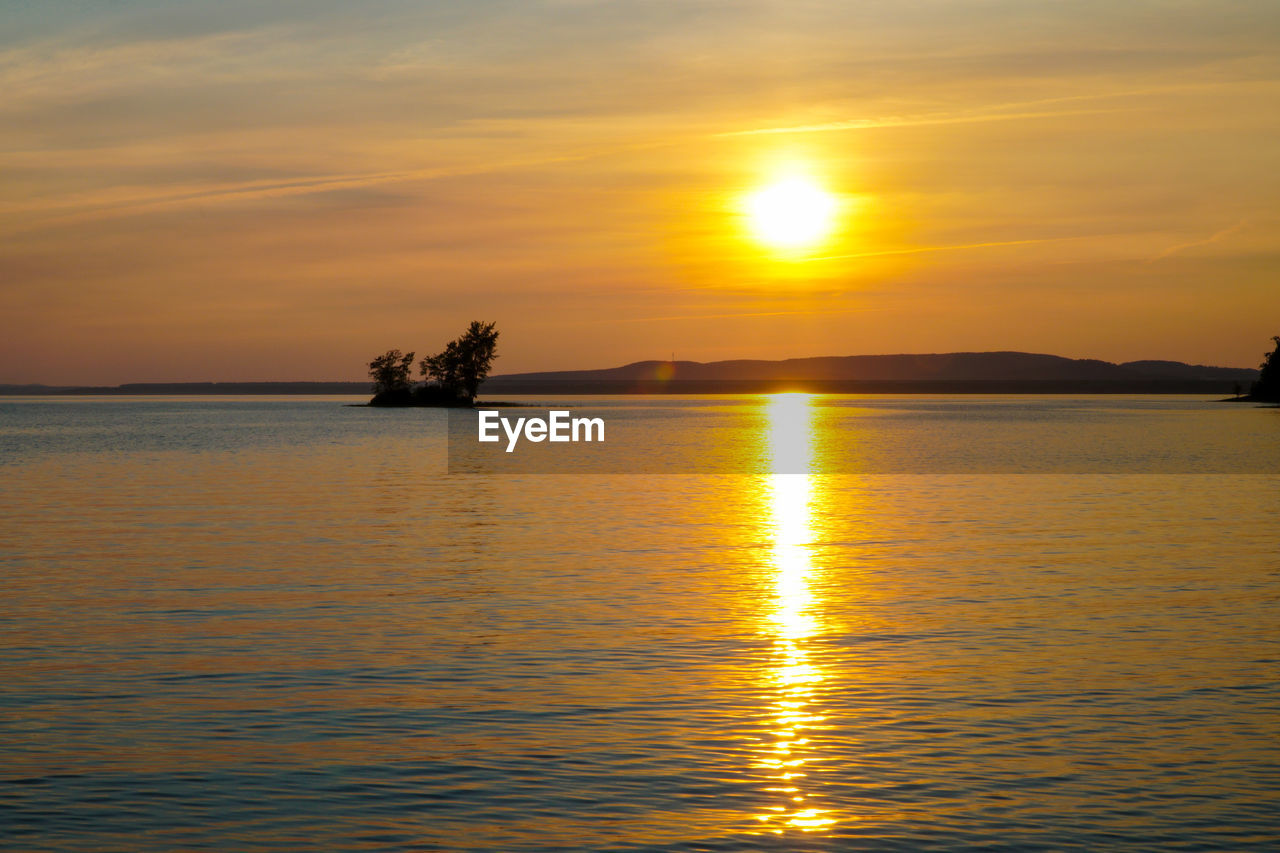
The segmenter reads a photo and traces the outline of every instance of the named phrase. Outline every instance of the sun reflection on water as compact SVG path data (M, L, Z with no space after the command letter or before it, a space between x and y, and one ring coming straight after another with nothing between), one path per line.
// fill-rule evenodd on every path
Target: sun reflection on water
M775 604L765 627L774 640L774 661L769 674L774 697L771 707L771 739L761 750L757 766L765 771L772 783L765 789L776 797L756 819L778 834L790 828L808 832L823 830L834 824L835 818L827 811L809 804L805 782L807 769L814 757L806 734L824 721L811 707L814 693L826 676L808 652L806 641L816 633L815 602L810 583L813 502L813 411L811 394L778 394L769 399L767 448L771 464L766 495L770 532Z

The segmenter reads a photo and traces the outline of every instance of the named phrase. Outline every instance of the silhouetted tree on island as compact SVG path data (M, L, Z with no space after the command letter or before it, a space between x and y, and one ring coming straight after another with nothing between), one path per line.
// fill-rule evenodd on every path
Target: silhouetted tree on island
M493 361L496 357L496 345L499 334L496 330L495 323L484 323L473 320L465 334L449 343L441 353L423 359L420 364L423 378L438 383L440 387L452 393L456 398L469 404L473 403L480 385L487 376Z
M407 397L411 390L410 370L415 356L414 351L403 355L399 349L393 349L369 362L369 374L374 384L374 396L388 397L397 395Z
M374 396L369 404L394 406L415 405L440 406L473 406L479 387L486 377L496 356L496 347L499 334L494 323L473 321L463 335L448 344L442 352L422 359L420 365L423 384L412 388L409 379L409 370L414 354L402 355L399 350L392 350L370 363L370 375L374 380Z
M1275 344L1275 348L1265 356L1264 360L1260 367L1259 379L1254 383L1250 396L1254 399L1272 402L1280 402L1280 336L1273 336L1272 340Z

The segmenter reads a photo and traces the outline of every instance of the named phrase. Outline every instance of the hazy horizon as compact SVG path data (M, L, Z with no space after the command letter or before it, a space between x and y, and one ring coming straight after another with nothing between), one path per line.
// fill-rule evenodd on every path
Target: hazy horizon
M38 385L70 387L100 385L104 387L137 384L244 383L369 382L368 376L354 376L349 378L342 377L300 378L192 378L130 379L109 383L70 382L66 383L47 383L0 378L0 385ZM605 371L635 364L652 362L667 363L672 359L651 358L635 360L620 364L558 368L550 370L506 371L496 366L490 376L497 378L507 375L564 371L573 372ZM747 359L768 362L780 362L811 358L842 358L949 355L972 354L957 352L875 353L831 354L811 356ZM1175 359L1140 358L1121 362L1108 362L1117 365L1136 362L1163 362L1180 363L1195 367L1252 370L1258 370L1257 365L1228 365L1202 364ZM1074 358L1051 353L1030 353L1021 351L995 349L980 354L1014 354ZM729 359L707 362L676 358L675 363L707 364ZM1076 360L1109 361L1082 357Z

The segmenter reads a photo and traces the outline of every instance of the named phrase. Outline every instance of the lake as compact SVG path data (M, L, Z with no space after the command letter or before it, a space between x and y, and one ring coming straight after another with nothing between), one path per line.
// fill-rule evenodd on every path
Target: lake
M554 402L605 419L607 441L498 457L472 441L476 413L348 407L346 398L0 398L0 847L18 850L632 850L1278 850L1280 833L1280 411L1180 397L778 397L598 398Z

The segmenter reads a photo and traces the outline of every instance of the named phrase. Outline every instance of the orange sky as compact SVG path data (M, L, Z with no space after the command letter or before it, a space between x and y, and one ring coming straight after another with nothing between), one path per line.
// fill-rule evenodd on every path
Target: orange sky
M0 382L97 383L167 380L362 379L367 359L389 347L433 352L473 319L497 320L502 336L496 372L601 367L649 358L695 359L1011 349L1118 360L1154 358L1254 367L1280 327L1280 6L1272 2L666 2L249 2L80 4L55 2L6 6L0 16ZM802 168L840 198L842 217L829 241L781 258L744 230L740 198L788 166Z

